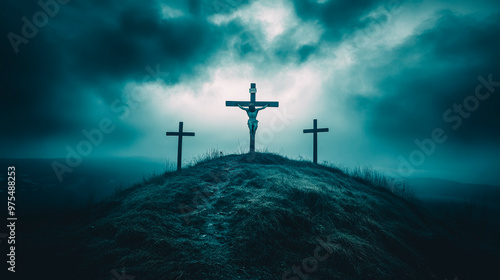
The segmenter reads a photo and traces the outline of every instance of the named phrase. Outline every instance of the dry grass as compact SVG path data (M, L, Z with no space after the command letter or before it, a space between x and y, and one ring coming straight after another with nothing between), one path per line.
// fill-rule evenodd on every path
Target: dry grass
M351 169L344 169L343 171L353 177L361 180L376 187L384 188L390 191L394 194L405 199L411 200L415 200L415 195L414 191L410 186L408 182L404 180L399 180L384 175L378 172L371 167L362 167L358 166L358 167Z

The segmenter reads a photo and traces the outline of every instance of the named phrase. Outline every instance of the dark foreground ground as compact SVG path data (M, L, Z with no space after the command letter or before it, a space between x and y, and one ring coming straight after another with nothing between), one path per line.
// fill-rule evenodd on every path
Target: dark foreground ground
M228 156L205 161L179 173L169 173L148 178L142 183L120 191L101 203L88 202L84 210L54 211L25 213L17 223L16 272L17 279L144 279L441 279L496 279L497 267L500 262L500 243L494 207L466 202L426 200L425 204L407 200L395 195L383 187L348 175L337 169L287 159L275 155L258 154ZM2 252L7 252L6 239L1 239Z

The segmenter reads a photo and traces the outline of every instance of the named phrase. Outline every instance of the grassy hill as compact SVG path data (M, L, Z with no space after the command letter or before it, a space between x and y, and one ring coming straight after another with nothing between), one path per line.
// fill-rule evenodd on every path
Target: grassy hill
M300 161L294 161L275 155L258 153L253 155L232 155L203 161L180 172L169 172L123 190L86 212L66 217L58 225L36 233L38 240L31 248L31 272L37 275L42 271L51 270L53 279L133 279L167 279L178 280L201 279L330 279L456 279L484 279L491 276L498 261L498 252L462 240L459 233L423 208L392 193L387 189L348 175L337 169Z

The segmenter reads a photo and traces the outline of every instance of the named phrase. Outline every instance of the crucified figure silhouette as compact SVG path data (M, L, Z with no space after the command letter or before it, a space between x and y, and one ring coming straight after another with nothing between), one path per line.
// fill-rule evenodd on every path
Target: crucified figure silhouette
M249 118L248 122L248 126L250 130L251 137L254 138L258 126L258 122L257 117L258 111L262 110L268 107L269 105L270 104L266 104L264 107L258 108L257 109L253 103L251 103L248 108L243 107L239 104L237 104L239 108L246 111Z
M255 153L255 138L256 132L258 125L257 117L258 111L262 110L268 107L272 108L273 107L279 107L279 102L273 101L256 101L256 93L257 91L255 83L251 83L249 91L250 95L250 101L226 101L226 107L238 107L243 110L246 111L249 118L248 122L248 126L250 131L250 153Z

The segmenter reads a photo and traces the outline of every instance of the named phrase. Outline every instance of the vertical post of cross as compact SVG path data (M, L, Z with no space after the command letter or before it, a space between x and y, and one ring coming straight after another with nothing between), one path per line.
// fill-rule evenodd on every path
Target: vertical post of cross
M313 136L313 162L316 163L317 163L317 154L318 146L317 148L318 142L318 137L317 133L314 133ZM314 119L313 122L313 128L316 132L317 130L317 119Z
M251 83L251 86L249 90L250 94L250 102L251 104L255 104L256 100L256 91L257 93L256 85L255 83ZM250 137L250 153L255 153L255 134L251 134Z
M251 83L251 86L249 90L251 95L251 98L250 103L255 104L256 102L256 94L257 90L256 87L256 83Z
M250 135L250 153L254 153L255 151L255 135Z
M181 168L182 162L182 148L183 130L183 122L179 122L179 128L178 145L177 163L177 168L178 172Z

